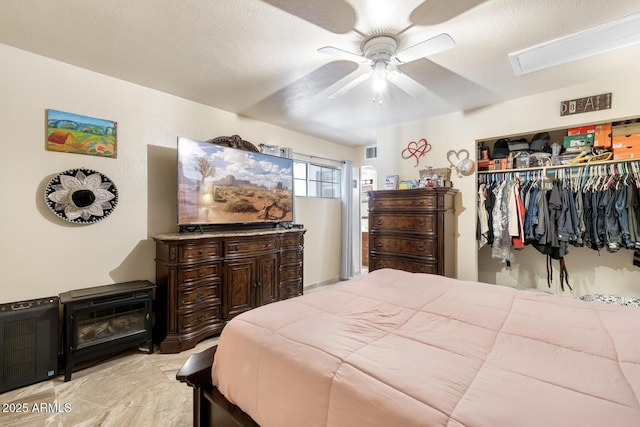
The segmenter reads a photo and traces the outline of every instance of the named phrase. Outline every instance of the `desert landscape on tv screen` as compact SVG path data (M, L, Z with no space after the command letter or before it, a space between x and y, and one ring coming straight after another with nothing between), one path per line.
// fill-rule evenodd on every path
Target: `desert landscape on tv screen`
M243 223L250 222L289 222L293 220L293 191L292 160L253 152L227 148L209 143L180 138L178 146L178 223L182 225L193 224Z

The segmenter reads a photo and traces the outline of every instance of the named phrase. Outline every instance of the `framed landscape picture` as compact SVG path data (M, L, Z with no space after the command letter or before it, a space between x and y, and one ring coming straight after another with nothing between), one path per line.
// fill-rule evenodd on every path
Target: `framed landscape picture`
M91 155L113 158L117 158L117 122L51 109L47 109L47 121L46 150L53 151Z

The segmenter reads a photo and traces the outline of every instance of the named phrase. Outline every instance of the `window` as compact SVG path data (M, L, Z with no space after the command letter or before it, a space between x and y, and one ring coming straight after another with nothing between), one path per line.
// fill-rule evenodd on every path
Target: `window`
M296 196L307 197L307 163L304 162L294 161L293 172L294 170L294 195Z
M294 193L296 196L309 197L332 198L340 198L340 190L341 172L338 168L299 161L294 161Z

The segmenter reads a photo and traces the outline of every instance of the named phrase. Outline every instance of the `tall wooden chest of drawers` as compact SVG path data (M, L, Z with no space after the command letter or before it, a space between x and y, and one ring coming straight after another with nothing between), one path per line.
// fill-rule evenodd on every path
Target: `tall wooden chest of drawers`
M304 229L267 229L263 230L226 231L165 234L154 236L156 243L156 295L154 303L155 322L154 327L154 341L160 342L160 351L166 353L176 353L193 347L204 338L220 333L226 322L237 315L258 306L303 294L303 259Z
M369 271L385 268L391 268L413 272L430 273L453 277L456 273L456 231L455 198L457 190L445 187L403 190L386 190L369 192Z

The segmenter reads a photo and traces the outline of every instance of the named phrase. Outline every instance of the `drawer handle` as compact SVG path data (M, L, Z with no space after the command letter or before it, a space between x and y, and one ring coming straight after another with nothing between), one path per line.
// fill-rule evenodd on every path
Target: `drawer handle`
M200 255L204 254L204 250L202 249L201 248L198 252L199 256Z
M205 318L205 316L201 314L202 315L199 315L198 319L200 320L198 321L203 321Z
M201 290L198 294L198 300L202 300L203 296L203 292Z
M379 218L376 223L378 224L376 225L383 225L383 221L382 218Z
M378 241L376 244L376 245L378 248L382 248L384 244L383 243L382 241Z
M420 244L418 247L419 252L420 251L424 251L425 249L425 248L424 244Z
M198 277L202 277L204 274L203 270L199 269L201 270L198 270Z
M235 251L238 251L239 250L239 246L236 246L235 249Z
M287 260L290 261L292 261L294 258L292 256L288 256Z
M424 219L420 219L419 223L417 224L421 227L424 227L426 225L426 221Z

